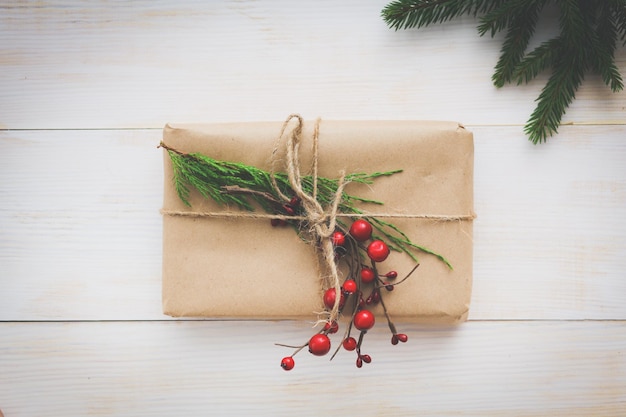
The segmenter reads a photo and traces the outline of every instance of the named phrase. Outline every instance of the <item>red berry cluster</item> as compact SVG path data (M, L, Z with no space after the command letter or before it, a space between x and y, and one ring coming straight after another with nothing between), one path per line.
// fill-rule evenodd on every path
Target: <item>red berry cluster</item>
M350 320L340 345L333 355L334 356L342 346L346 351L357 351L356 366L360 369L364 364L373 361L370 355L360 352L364 336L375 325L376 319L370 308L378 304L382 306L387 322L392 334L391 343L396 346L399 342L407 342L408 336L402 333L398 333L388 314L383 298L383 289L388 292L393 291L396 285L403 281L393 281L399 276L395 270L382 274L378 273L377 264L387 260L391 250L385 242L374 237L372 225L364 219L358 219L352 223L347 231L341 228L332 234L331 239L335 249L336 260L344 260L349 268L349 274L342 284L338 302L339 312L343 313L345 306L351 306ZM307 346L310 353L316 356L323 356L330 352L331 346L329 335L339 332L339 325L336 321L326 322L323 328L309 339L303 346L287 346L297 349L293 354L282 359L281 366L284 370L291 370L295 367L294 355ZM323 303L328 312L334 308L338 296L335 288L328 288L323 295ZM354 329L359 331L358 339L350 335Z

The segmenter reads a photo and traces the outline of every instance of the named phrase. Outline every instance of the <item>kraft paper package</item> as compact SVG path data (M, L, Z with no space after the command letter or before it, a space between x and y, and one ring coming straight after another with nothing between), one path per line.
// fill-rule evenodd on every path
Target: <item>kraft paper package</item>
M350 194L381 201L384 205L360 204L359 208L367 212L399 215L385 219L406 233L412 241L444 256L452 266L452 270L433 255L416 252L421 266L393 291L384 294L386 307L394 320L430 323L457 323L466 320L469 309L472 281L473 155L473 135L456 122L410 121L337 121L323 120L319 123L318 176L338 179L340 171L369 173L403 169L401 173L378 178L370 185L349 183L345 191ZM315 249L303 241L291 227L272 227L269 219L192 215L196 213L237 212L239 208L223 207L191 190L189 208L181 201L174 187L172 165L168 153L164 151L163 260L163 313L175 317L194 317L248 319L293 319L314 320L323 307L322 299L323 289ZM270 159L284 122L279 121L211 124L170 124L164 128L163 143L183 153L201 153L215 159L242 163L270 171L272 167ZM392 252L388 259L378 265L379 271L395 270L401 278L416 265L405 253ZM312 155L310 139L314 134L315 121L304 121L300 159L302 167L310 167Z

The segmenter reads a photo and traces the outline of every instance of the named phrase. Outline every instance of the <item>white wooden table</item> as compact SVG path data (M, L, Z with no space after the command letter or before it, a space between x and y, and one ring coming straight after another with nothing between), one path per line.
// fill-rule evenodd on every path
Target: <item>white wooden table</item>
M612 94L597 76L588 76L566 116L559 135L543 145L532 146L521 131L547 75L527 86L495 89L489 81L503 37L479 38L471 17L426 29L395 32L386 28L378 14L387 0L146 1L56 1L0 1L0 408L5 416L159 415L164 416L246 415L291 416L349 415L372 416L626 416L626 93ZM165 122L199 122L281 120L294 111L310 119L436 119L460 121L475 134L475 281L469 322L455 328L403 325L411 341L392 350L385 330L371 332L369 346L376 362L357 370L351 360L327 362L301 354L297 368L288 374L277 366L284 352L274 341L303 341L312 333L308 322L171 320L160 309L162 152L156 149ZM626 51L617 52L618 66L626 76ZM555 32L543 21L540 36Z

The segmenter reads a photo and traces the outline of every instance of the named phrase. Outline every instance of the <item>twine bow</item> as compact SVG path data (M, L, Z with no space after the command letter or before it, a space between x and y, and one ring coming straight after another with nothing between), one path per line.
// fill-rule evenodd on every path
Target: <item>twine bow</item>
M279 162L284 163L281 171L285 170L291 191L299 199L302 212L297 215L291 214L246 212L242 211L198 211L161 209L161 213L166 216L209 218L213 217L226 218L279 219L298 221L301 236L316 248L322 274L323 290L334 288L336 297L333 307L324 321L330 323L338 318L341 295L341 281L335 257L335 249L332 239L337 223L337 217L349 218L362 217L363 213L339 213L339 207L342 202L345 187L349 182L344 171L340 171L334 195L327 199L331 202L325 208L318 200L318 152L320 119L316 121L312 136L312 156L311 175L306 177L308 190L308 178L312 180L311 193L306 193L301 172L300 150L304 121L300 115L292 114L285 121L271 153L271 171L269 172L272 186L280 200L290 201L294 195L286 196L280 188L276 177ZM423 219L436 222L471 221L477 216L471 209L467 214L446 215L438 214L394 213L368 213L366 217L401 218ZM161 142L159 146L170 152L183 156L190 156ZM451 267L447 260L440 255L423 248L417 247L434 255ZM287 136L285 135L294 118L297 123ZM286 158L282 161L280 157L284 145ZM286 144L281 143L286 136Z
M319 129L320 119L316 120L312 140L312 163L311 174L313 183L312 192L310 195L303 189L299 151L304 121L300 115L292 114L285 120L271 155L271 177L272 183L278 195L288 202L292 198L284 194L280 189L275 178L275 167L278 162L278 154L281 144L281 140L292 119L296 119L298 123L287 138L285 167L289 182L292 190L299 199L305 218L300 224L306 225L304 230L310 237L310 243L317 245L329 275L323 276L325 288L334 288L336 296L334 305L330 312L327 322L331 323L338 318L341 289L339 273L335 259L334 246L331 237L336 227L336 220L344 189L347 184L345 180L345 171L341 170L337 189L330 205L325 209L317 200Z

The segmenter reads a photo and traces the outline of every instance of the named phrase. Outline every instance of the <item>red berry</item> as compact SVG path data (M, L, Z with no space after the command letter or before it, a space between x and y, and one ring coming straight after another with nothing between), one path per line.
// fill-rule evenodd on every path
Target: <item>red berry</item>
M391 271L384 275L384 276L390 279L394 279L397 278L398 274L396 271Z
M365 241L371 238L372 232L372 227L370 223L365 220L359 219L352 223L349 232L355 240L360 241Z
M366 304L369 305L375 305L379 303L380 301L380 293L378 289L374 289L371 294L370 294L366 300Z
M348 337L343 341L343 345L344 349L348 351L352 351L356 349L357 343L356 339L352 337Z
M336 293L335 288L330 288L325 291L323 299L324 305L329 309L333 309L336 298ZM339 304L340 309L345 303L345 297L342 292L341 294Z
M368 245L367 249L367 253L371 260L375 262L382 262L389 256L390 250L386 243L380 240L374 240Z
M360 274L361 276L361 281L366 284L373 282L375 279L375 273L373 269L367 267L363 267Z
M288 204L292 207L294 208L299 206L300 204L300 198L296 196L293 196L289 202Z
M333 233L331 237L332 241L335 246L343 246L345 243L345 235L342 231L337 231Z
M283 226L287 225L287 221L283 219L272 218L270 222L273 227Z
M393 345L397 345L399 341L397 336L394 334L393 336L392 334L391 343Z
M324 326L324 330L327 331L328 334L333 334L338 332L339 326L337 322L335 321L331 322L333 323L329 323L327 322Z
M353 322L355 327L359 330L366 331L370 329L374 326L375 322L375 317L373 313L368 310L361 310L355 314Z
M295 215L295 210L289 204L285 204L284 206L283 204L283 208L288 215Z
M394 287L395 286L387 282L385 282L384 285L385 285L385 289L388 291L393 291Z
M361 355L361 360L362 358L363 362L367 363L371 363L371 359L372 360L370 355L366 354L365 355Z
M344 282L343 287L344 291L350 294L356 292L357 290L357 284L354 280L350 279L349 279Z
M400 342L404 343L408 341L408 336L405 334L396 334L397 338Z
M326 354L330 351L331 345L330 339L326 335L322 334L315 334L309 341L309 352L317 356L322 356Z
M357 367L360 368L362 367L363 363L362 359L360 358L362 357L357 357L356 364Z
M281 367L286 371L288 371L294 368L295 364L295 363L294 359L290 356L288 357L284 357L281 361Z

